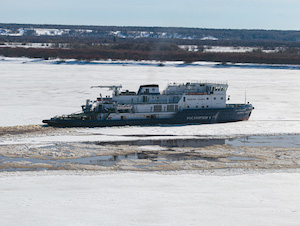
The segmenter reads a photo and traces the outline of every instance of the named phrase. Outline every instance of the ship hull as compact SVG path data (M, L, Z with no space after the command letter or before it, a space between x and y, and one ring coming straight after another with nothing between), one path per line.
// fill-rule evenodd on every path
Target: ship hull
M159 119L151 118L153 119L125 120L92 120L70 119L51 118L50 120L44 120L42 121L50 126L61 127L97 127L120 126L124 126L128 125L132 126L147 125L174 124L200 124L221 123L248 120L251 114L253 108L251 104L233 104L226 107L227 108L209 109L187 109L176 113L172 118L164 119Z

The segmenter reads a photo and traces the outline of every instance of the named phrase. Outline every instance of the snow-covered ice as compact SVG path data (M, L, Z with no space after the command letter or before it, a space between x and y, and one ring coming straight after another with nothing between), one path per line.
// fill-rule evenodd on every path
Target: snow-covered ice
M85 99L94 99L99 95L100 91L106 95L111 93L107 90L89 89L93 85L115 85L122 84L123 88L136 91L141 84L154 83L159 84L161 91L170 82L184 82L196 80L204 80L227 81L229 85L228 93L231 98L230 103L245 103L245 98L252 103L255 108L249 121L223 124L184 126L123 127L109 128L79 129L85 136L79 139L87 140L96 138L87 137L88 134L96 134L109 135L111 139L116 139L110 135L147 134L158 135L165 134L191 136L199 135L216 136L291 133L300 133L300 104L299 100L300 94L300 70L241 67L217 67L211 63L199 63L194 66L177 67L180 63L172 62L166 63L167 67L158 67L152 62L105 64L55 64L51 61L45 61L40 59L14 58L3 58L0 62L0 106L0 126L12 126L17 125L40 124L42 120L58 115L71 113L80 110L80 106L85 103ZM72 141L72 137L64 137ZM102 138L106 140L107 136Z
M181 172L174 171L166 173L154 172L77 172L73 171L23 172L0 172L0 203L1 225L231 225L298 225L300 221L300 201L299 197L300 181L299 170L266 171L262 170L249 171L228 169L220 170ZM194 136L223 136L300 133L300 70L276 69L263 66L231 67L217 67L212 63L200 63L190 66L167 63L165 67L156 67L157 63L130 63L78 64L74 63L57 64L53 61L34 60L25 58L0 58L0 127L20 125L41 124L42 120L53 116L78 111L86 99L96 98L100 91L89 87L93 85L109 85L122 84L124 89L137 90L140 84L157 83L162 89L170 82L185 82L195 80L228 80L231 103L245 102L245 89L248 100L256 107L249 121L233 123L202 125L123 127L105 128L82 128L73 133L66 129L64 134L60 133L49 136L32 136L1 140L1 144L25 143L37 147L46 143L82 141L102 141L134 139L125 135L137 135L141 134L156 135L153 139L160 139L160 135L169 135L174 138L190 138ZM169 138L164 136L161 139Z
M297 171L289 172L236 172L222 171L211 176L211 172L203 173L192 172L180 173L135 173L123 172L95 173L90 172L82 173L58 172L35 172L7 174L0 175L0 199L1 225L5 226L12 225L144 225L239 225L273 226L282 225L299 225L300 217L300 201L299 197L300 181L300 175Z

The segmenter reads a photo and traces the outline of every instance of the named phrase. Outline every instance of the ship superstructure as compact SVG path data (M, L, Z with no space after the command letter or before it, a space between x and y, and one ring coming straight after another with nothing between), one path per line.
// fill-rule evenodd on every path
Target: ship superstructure
M112 96L108 96L102 97L101 93L95 101L87 100L85 105L82 105L82 113L59 116L42 121L54 126L104 126L127 125L142 125L169 124L212 123L245 120L249 118L253 108L251 104L238 104L230 105L226 104L226 93L228 86L226 82L213 82L203 81L201 82L188 82L183 84L175 83L169 84L163 92L160 92L158 84L141 85L137 92L127 90L121 91L122 86L92 86L92 88L108 88L113 91Z

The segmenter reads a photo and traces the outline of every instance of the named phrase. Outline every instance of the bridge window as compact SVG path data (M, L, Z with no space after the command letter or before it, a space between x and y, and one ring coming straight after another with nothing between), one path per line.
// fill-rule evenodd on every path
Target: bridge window
M167 111L169 112L173 112L174 110L174 105L167 105Z
M147 96L143 96L143 102L147 102L147 98L148 100Z
M161 112L162 110L162 105L154 105L154 112Z

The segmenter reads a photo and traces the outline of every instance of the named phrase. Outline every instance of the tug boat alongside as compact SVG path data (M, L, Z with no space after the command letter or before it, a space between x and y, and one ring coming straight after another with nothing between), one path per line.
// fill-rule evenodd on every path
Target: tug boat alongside
M155 84L145 85L141 85L137 93L130 91L119 91L123 86L93 86L90 88L108 88L113 91L112 96L100 97L93 101L87 100L80 113L75 113L68 115L56 116L48 120L42 120L50 126L63 127L97 127L114 126L137 125L181 124L196 124L221 123L248 120L254 107L250 104L225 104L229 98L225 95L228 87L227 82L189 82L184 84L170 83L167 87L161 94L159 90L159 86Z

